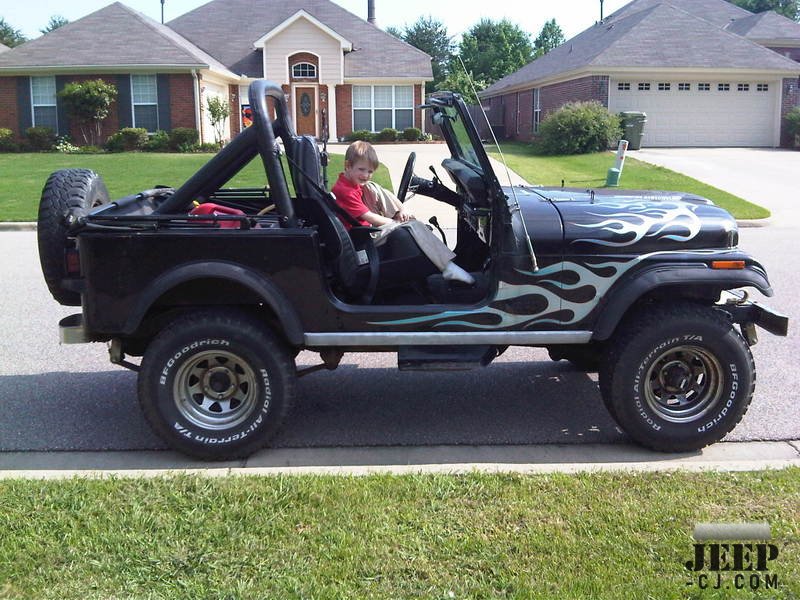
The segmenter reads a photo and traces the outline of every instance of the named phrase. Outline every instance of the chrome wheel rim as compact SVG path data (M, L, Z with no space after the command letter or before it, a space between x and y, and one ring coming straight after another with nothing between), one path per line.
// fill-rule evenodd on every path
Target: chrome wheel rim
M724 377L721 366L716 357L703 348L691 345L683 345L666 350L652 363L647 372L644 383L644 394L647 405L663 419L675 423L683 423L698 420L713 410L721 400Z
M232 428L246 420L255 411L258 386L254 371L245 360L233 353L224 351L207 351L195 355L178 369L174 383L173 394L177 408L181 415L194 424L205 429L220 430Z

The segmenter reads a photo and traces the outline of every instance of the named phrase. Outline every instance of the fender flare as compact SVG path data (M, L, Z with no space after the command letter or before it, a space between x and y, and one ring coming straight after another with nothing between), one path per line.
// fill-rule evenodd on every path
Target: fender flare
M303 344L303 329L299 318L283 291L267 277L236 264L220 261L205 261L180 265L160 275L144 290L124 324L124 333L131 334L138 328L147 312L160 297L174 287L193 280L210 278L227 279L247 287L260 297L276 314L284 330L287 340L296 347Z
M594 329L593 339L602 341L610 337L630 307L644 295L660 288L667 288L673 286L710 286L722 289L733 289L752 286L767 296L772 296L773 292L766 277L755 269L749 268L742 270L713 270L705 265L688 266L683 265L661 265L636 274L633 278L625 278L613 287L602 307Z

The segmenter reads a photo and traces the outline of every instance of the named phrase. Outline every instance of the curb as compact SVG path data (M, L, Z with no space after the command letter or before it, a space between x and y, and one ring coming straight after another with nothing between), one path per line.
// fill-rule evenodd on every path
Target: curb
M284 448L263 450L245 460L219 463L200 462L171 451L98 452L16 452L0 453L0 479L49 479L121 477L154 477L168 475L197 475L209 477L236 475L268 476L277 475L333 475L362 476L376 474L428 474L505 473L528 474L606 472L644 472L751 471L769 469L800 468L800 441L780 442L721 442L694 453L665 454L626 444L503 446L358 447L350 448Z
M37 222L0 222L0 232L5 231L37 231Z

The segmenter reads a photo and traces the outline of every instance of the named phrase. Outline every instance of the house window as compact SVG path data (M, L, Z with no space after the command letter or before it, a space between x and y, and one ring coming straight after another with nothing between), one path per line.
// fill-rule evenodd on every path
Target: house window
M31 87L31 99L33 122L34 126L48 127L57 133L58 129L56 97L56 84L54 76L41 76L39 77L31 77L30 81Z
M316 65L311 63L304 62L296 64L292 67L292 72L293 78L300 78L315 79L317 76L317 70Z
M691 91L691 84L689 83L679 83L678 86L678 90L681 91Z
M719 83L718 86L718 91L723 91L725 92L730 91L730 84L728 83Z
M650 89L650 83L648 82L642 82L638 83L638 90L641 91L649 91Z
M769 91L769 84L761 83L757 85L756 91L760 92L765 92Z
M661 91L670 91L671 87L671 83L659 83L658 86L658 90Z
M131 75L132 105L133 103L133 127L146 129L149 132L154 132L158 130L158 111L157 80L156 75Z
M632 85L628 82L619 82L618 85L618 90L621 91L630 91Z
M750 90L750 87L748 83L738 83L737 86L737 91L742 92L746 92Z
M710 91L710 83L698 83L697 87L698 91Z
M533 133L535 134L539 132L541 117L540 89L536 87L533 91Z
M379 86L353 86L352 91L353 119L353 130L366 130L376 132L386 128L393 128L400 131L413 126L413 85L403 86L383 85Z

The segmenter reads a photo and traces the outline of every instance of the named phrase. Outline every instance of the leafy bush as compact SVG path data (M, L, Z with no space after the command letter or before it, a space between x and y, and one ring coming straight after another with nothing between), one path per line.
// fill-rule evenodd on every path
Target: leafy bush
M69 116L78 122L84 141L87 145L97 145L100 141L103 120L107 118L110 112L110 108L118 93L117 87L100 79L88 81L68 83L58 94Z
M420 129L414 127L410 127L403 130L402 138L406 141L420 141L424 139L424 135Z
M18 145L14 139L14 132L10 129L4 128L0 128L0 152L14 152L18 150Z
M112 152L141 150L148 141L148 135L146 129L142 128L123 128L108 138L106 144L106 148Z
M791 143L794 143L800 135L800 107L794 107L786 116L787 128L790 138Z
M194 146L192 150L196 152L205 153L215 153L219 151L221 147L222 143L218 143L206 142Z
M169 145L171 149L181 152L189 152L199 141L198 131L193 128L175 127L169 134Z
M602 151L614 146L621 136L620 117L611 113L600 103L592 101L568 103L546 117L541 125L538 148L543 154L559 155L579 154Z
M367 130L356 130L345 136L345 141L349 142L358 141L365 141L370 142L375 141L376 135L371 132Z
M57 152L64 153L76 153L80 152L80 148L71 143L70 139L66 136L62 136L57 139L54 148Z
M26 128L25 135L29 143L30 149L33 151L51 151L56 141L56 135L52 128L41 126L35 126L27 129Z
M392 142L397 140L398 134L397 130L390 128L384 128L376 135L376 140L380 142Z
M159 130L150 136L147 142L143 146L142 150L149 152L167 152L170 148L170 138L168 132L161 130Z

